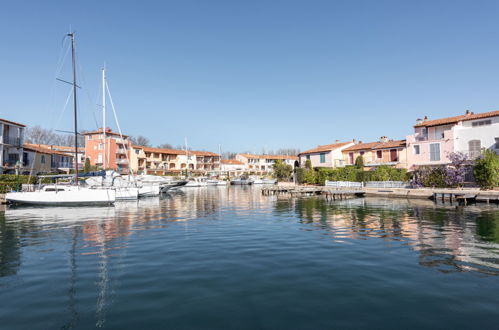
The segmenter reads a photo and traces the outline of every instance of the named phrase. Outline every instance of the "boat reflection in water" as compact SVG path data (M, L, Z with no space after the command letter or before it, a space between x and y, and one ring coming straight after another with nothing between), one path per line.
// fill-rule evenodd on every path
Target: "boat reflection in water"
M294 316L297 310L278 319L292 327L303 320L314 328L328 323L330 315L321 309L334 310L346 305L349 309L335 315L337 321L349 321L348 310L355 310L340 287L360 297L354 304L365 311L388 311L405 300L381 300L389 282L397 290L407 290L412 286L399 283L443 283L437 296L417 298L419 308L447 306L446 297L462 287L466 292L466 275L478 274L473 281L483 281L484 287L498 288L495 276L499 274L499 208L495 207L443 207L426 201L394 199L354 199L328 203L320 198L283 198L276 196L262 196L260 188L253 186L214 186L201 189L185 189L172 191L162 197L118 202L112 207L7 208L0 216L0 299L10 302L0 312L5 328L29 328L34 324L41 328L106 327L122 328L129 325L164 326L194 328L226 308L235 308L233 317L223 320L247 323L247 328L263 327L253 320L272 318L276 312L297 307L303 315ZM469 313L484 313L481 321L488 325L487 310L467 306ZM217 323L206 326L236 328L236 323ZM33 313L33 306L46 306L43 313ZM433 322L449 320L444 311ZM494 302L495 296L486 296L486 290L481 293L488 302ZM417 296L421 291L418 286L407 294ZM446 291L447 280L457 281ZM456 315L451 305L447 315ZM366 286L373 283L380 283L380 287Z

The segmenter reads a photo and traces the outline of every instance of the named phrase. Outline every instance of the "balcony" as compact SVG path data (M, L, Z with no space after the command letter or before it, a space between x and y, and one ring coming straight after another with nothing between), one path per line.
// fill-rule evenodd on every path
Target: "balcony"
M124 165L128 164L128 160L126 159L117 159L116 162L116 164Z
M72 162L54 162L56 163L52 163L51 166L53 168L72 168L73 166Z
M116 150L116 154L127 154L127 150L123 148L119 148Z
M22 145L21 140L22 139L18 137L4 136L3 137L3 144L7 144L19 147Z

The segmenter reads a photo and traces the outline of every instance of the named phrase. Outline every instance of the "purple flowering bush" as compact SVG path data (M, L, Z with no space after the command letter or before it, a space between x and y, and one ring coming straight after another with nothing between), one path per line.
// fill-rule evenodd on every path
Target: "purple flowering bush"
M470 161L466 154L458 152L448 154L448 156L451 162L449 165L431 166L422 166L413 172L412 185L416 187L450 188L462 187L464 183L466 174L466 168L470 165Z

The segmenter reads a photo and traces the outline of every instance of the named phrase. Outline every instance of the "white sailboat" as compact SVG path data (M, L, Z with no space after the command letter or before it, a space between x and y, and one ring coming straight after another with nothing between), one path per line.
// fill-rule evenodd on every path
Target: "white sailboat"
M78 143L77 110L77 95L76 72L76 63L74 43L74 33L72 32L67 34L71 41L72 61L73 82L70 83L73 87L74 126L75 148L74 168L75 172L73 185L49 185L37 190L29 192L11 192L6 194L5 198L8 203L21 204L50 205L75 205L98 204L111 204L115 202L116 196L115 191L111 190L92 189L80 186L78 176Z

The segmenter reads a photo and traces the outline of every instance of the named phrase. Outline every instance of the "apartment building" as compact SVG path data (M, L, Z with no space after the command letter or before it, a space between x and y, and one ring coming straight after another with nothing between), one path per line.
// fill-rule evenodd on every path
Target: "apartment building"
M265 155L243 154L237 154L235 159L241 162L247 167L247 171L252 174L262 175L267 174L273 171L273 166L276 161L279 160L283 161L284 163L293 167L298 166L298 156L276 155Z
M341 142L338 139L334 144L320 145L315 148L302 152L298 154L300 166L304 167L307 160L310 160L312 167L331 167L329 168L343 167L345 163L342 152L345 148L349 147L355 144L355 141Z
M15 167L18 162L22 162L23 152L24 133L25 125L8 120L0 118L0 174L5 173L15 173Z
M413 169L423 165L440 165L450 163L449 155L454 152L460 152L466 154L470 159L474 159L480 155L482 149L489 149L494 151L499 154L499 111L495 111L476 114L468 110L462 115L431 120L426 117L417 120L414 126L414 134L407 136L408 158L409 168Z
M220 171L220 155L211 152L201 151L188 151L177 149L168 149L139 146L133 145L130 159L131 163L131 169L136 173L143 173L161 175L176 173L180 173L188 169L191 173L205 174Z
M105 131L101 128L96 131L88 132L84 133L85 137L85 157L89 159L91 165L95 165L102 168L112 169L119 173L129 173L129 167L130 151L132 145L128 136L117 133L108 128ZM104 139L106 142L106 146L104 146Z
M23 144L23 159L22 163L23 167L22 173L29 173L33 175L44 173L69 173L74 168L73 165L74 155L44 147L43 145L31 144Z
M238 160L234 159L222 159L220 162L221 172L223 175L231 177L236 177L248 172L248 167L242 162Z

